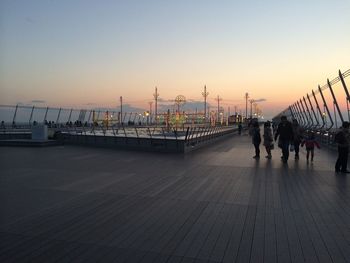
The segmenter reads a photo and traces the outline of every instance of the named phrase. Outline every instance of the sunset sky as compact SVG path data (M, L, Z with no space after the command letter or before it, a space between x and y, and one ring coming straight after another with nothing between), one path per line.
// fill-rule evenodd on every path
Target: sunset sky
M218 95L222 98L222 106L243 108L245 91L254 99L265 99L259 105L267 116L271 117L308 92L326 83L326 79L336 77L339 69L345 71L350 68L350 0L296 0L292 1L206 0L125 0L121 1L63 0L0 0L0 104L31 104L80 108L103 107L118 107L120 95L130 107L147 109L156 85L162 101L169 101L181 94L194 104L203 100L201 93L205 84L209 93L209 103L216 106L214 98Z

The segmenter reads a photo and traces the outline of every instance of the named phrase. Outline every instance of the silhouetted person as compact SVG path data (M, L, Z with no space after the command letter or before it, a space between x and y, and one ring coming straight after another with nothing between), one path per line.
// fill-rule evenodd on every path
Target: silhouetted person
M337 143L338 147L338 158L335 165L335 172L350 173L350 171L347 170L347 166L349 149L350 140L349 127L350 126L349 122L345 121L346 122L343 122L342 126L335 136L335 142Z
M279 136L278 145L282 150L282 160L285 164L288 160L289 156L289 147L290 143L293 139L293 131L292 124L288 121L286 116L281 116L281 121L278 126L275 135L275 139L276 141Z
M319 149L320 149L320 145L319 144L316 140L315 138L315 134L313 132L309 132L304 140L302 141L301 145L302 147L305 145L307 153L306 157L307 161L308 162L309 162L310 152L311 154L311 162L313 162L314 156L314 150L315 146Z
M260 157L260 150L259 148L261 141L260 131L258 122L254 122L252 126L252 142L255 148L255 156L252 158L259 159Z
M5 126L5 122L3 121L1 121L1 129L5 129L6 127Z
M302 140L302 129L297 120L295 119L292 120L293 134L293 140L295 155L295 159L299 159L299 147Z
M238 127L238 132L240 136L242 132L242 124L243 123L239 122Z
M271 128L271 123L268 121L264 123L264 132L263 136L264 140L263 144L265 147L267 154L266 158L271 159L272 157L271 152L273 145L273 138Z

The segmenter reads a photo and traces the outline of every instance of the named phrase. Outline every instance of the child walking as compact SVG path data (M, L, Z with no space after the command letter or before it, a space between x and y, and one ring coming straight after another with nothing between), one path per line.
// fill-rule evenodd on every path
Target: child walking
M303 141L301 145L303 147L305 145L307 153L306 157L307 161L308 163L309 161L309 157L311 152L311 162L313 162L314 156L314 151L315 145L319 150L320 148L320 146L318 142L316 141L314 133L310 132L307 136Z

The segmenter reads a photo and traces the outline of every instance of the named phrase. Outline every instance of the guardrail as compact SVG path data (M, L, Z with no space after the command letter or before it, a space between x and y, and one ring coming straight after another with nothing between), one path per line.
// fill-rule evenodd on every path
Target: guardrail
M59 131L58 138L63 143L86 145L95 146L133 149L150 151L173 152L187 152L200 147L209 143L213 143L218 139L226 137L228 135L236 133L238 130L236 126L227 127L227 126L218 127L204 126L189 126L182 129L167 129L164 127L131 127L119 126L108 129L101 127L92 127L87 129L86 127L67 127Z
M305 131L313 131L320 142L331 147L335 146L333 138L337 130L341 125L343 121L350 121L350 96L346 82L346 78L350 76L350 69L342 73L339 69L337 77L331 80L327 79L326 83L322 86L318 85L316 90L312 90L304 96L297 100L273 118L273 123L279 123L281 115L283 115L290 119L296 119Z

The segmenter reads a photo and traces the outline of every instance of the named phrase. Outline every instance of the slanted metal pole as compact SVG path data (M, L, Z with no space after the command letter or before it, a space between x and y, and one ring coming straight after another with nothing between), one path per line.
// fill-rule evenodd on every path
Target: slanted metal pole
M299 101L296 102L297 108L298 108L303 121L303 126L306 127L307 125L307 121L305 120L304 113L302 111L301 107L299 103Z
M13 117L12 125L14 125L16 120L16 117L18 109L18 105L17 103Z
M339 71L339 77L341 81L343 87L346 94L347 105L348 115L348 120L350 120L350 112L348 106L349 108L350 99L350 95L348 90L343 76L340 70Z
M322 120L322 124L323 123L321 127L320 126L321 130L325 125L326 124L324 119L323 116L322 112L319 106L319 104L316 97L315 93L312 89L312 94L314 98L318 111Z
M329 110L326 102L322 91L319 85L318 88L318 89L322 98L324 105L324 106L326 109L328 115L331 122L331 126L328 129L328 130L332 128L334 124L334 123Z
M333 101L334 104L337 109L338 113L342 123L344 122L344 120L338 104L334 93L331 85L329 79L327 79L327 83L329 88L332 95Z
M291 106L288 107L290 112L293 119L296 119L292 110Z
M44 121L44 124L46 120L47 122L47 115L49 107L47 107L46 110L44 117L43 123Z
M73 109L71 109L70 112L68 120L69 123L71 121L71 117Z
M294 110L296 117L297 115L298 121L301 125L303 124L302 119L298 110L296 106L296 104L295 102L292 106L292 107Z
M309 96L309 94L307 94L307 99L308 99L311 110L313 113L316 123L317 123L315 127L318 127L319 126L319 122L317 116L315 112Z
M300 124L300 119L298 115L298 114L295 109L295 105L293 103L290 107L292 112L293 112L294 118L297 119Z
M31 125L31 123L32 119L35 106L33 106L31 112L29 120L29 125Z
M61 108L59 108L59 110L56 121L56 124L58 124L61 112Z
M88 115L87 123L89 124L93 110L90 110L89 117Z
M303 113L305 117L305 119L307 123L306 122L306 127L309 128L310 124L311 124L309 120L308 115L307 116L303 103L301 98L299 101L300 102L300 106L302 109Z
M306 109L309 115L311 122L311 123L310 127L314 127L314 124L311 113L310 112L308 105L307 105L305 97L303 95L303 100L306 107Z

